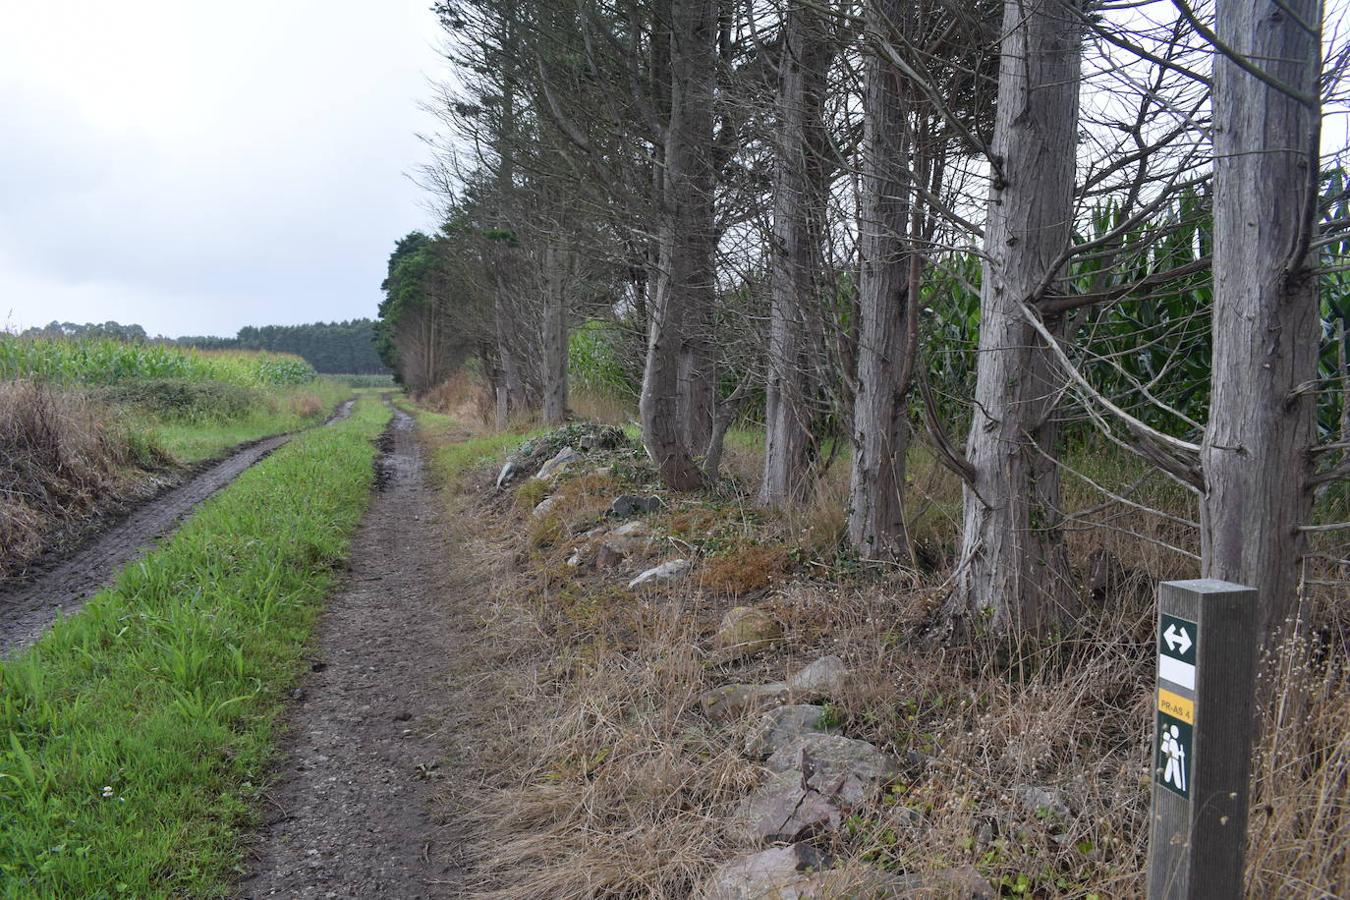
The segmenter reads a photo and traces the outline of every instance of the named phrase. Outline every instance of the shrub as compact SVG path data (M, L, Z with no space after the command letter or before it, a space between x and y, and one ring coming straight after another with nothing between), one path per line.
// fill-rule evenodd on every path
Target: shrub
M239 385L216 381L195 381L185 378L164 378L160 379L136 379L119 382L100 391L99 396L111 402L132 405L162 419L172 421L225 421L245 416L263 399L256 390Z

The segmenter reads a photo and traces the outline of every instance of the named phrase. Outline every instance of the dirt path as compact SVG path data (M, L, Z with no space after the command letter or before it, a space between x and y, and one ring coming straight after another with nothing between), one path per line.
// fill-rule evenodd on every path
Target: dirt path
M69 615L78 610L89 597L111 582L120 569L143 554L153 542L171 532L194 508L236 479L243 472L292 439L288 434L265 439L243 448L139 506L128 515L88 539L74 550L35 566L33 573L19 579L0 580L0 655L8 654L29 645L43 634L60 612ZM340 405L325 425L348 417L355 401L349 400Z
M461 593L452 582L445 525L437 495L426 486L412 419L399 410L383 439L377 493L352 546L349 578L328 602L318 630L310 674L297 694L299 701L290 718L279 781L270 793L269 819L261 830L250 876L238 887L241 896L252 898L427 898L459 895L461 874L454 855L460 837L434 814L433 803L448 742L444 732L448 671L457 639L448 598Z

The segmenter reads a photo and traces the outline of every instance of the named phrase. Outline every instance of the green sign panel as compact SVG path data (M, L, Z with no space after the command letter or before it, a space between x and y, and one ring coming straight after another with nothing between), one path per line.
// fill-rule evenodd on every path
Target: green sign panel
M1163 787L1189 800L1193 753L1193 725L1159 710L1157 714L1155 761L1155 778Z

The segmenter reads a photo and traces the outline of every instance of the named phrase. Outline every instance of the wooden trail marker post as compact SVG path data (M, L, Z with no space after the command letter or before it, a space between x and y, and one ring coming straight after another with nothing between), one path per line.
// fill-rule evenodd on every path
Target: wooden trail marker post
M1256 591L1247 587L1211 579L1161 583L1156 634L1158 667L1156 693L1148 885L1149 900L1192 900L1241 897L1252 736L1257 638Z

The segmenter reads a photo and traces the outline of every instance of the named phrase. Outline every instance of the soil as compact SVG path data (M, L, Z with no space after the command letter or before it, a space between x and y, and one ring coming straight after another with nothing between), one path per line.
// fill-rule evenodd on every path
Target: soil
M243 446L224 459L194 470L185 480L137 505L127 516L109 523L74 548L59 549L33 565L23 577L0 580L0 655L10 654L28 645L42 635L59 614L71 615L91 596L110 583L121 568L147 551L153 542L171 532L194 508L236 479L243 472L292 439L287 433ZM324 424L330 424L349 416L354 400L342 403Z
M382 440L376 494L351 547L349 578L327 603L317 630L310 671L297 691L265 822L258 835L249 875L237 888L243 898L428 898L461 895L464 874L456 853L464 839L455 822L442 820L436 800L444 792L442 763L449 750L449 668L468 636L468 626L452 605L474 595L451 564L448 530L440 496L427 484L411 418L399 410Z

